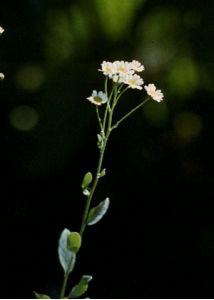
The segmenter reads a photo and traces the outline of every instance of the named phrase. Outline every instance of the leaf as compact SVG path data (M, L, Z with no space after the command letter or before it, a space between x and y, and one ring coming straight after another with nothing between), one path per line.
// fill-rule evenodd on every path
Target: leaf
M84 294L87 291L88 287L88 283L92 280L92 276L88 275L83 275L85 276L82 276L78 284L73 287L69 295L69 298L77 298Z
M89 186L93 179L92 173L91 172L87 172L84 177L81 185L82 189L84 190Z
M73 251L69 250L67 246L68 238L71 232L66 227L62 232L59 240L58 249L58 255L60 263L65 273L69 273L73 270L75 263L76 259L76 255Z
M87 220L87 225L93 225L100 221L107 211L109 207L110 202L109 198L107 198L103 201L97 206L91 209L89 212Z
M35 292L33 292L36 298L39 299L52 299L47 295L38 293L34 291Z
M99 176L100 178L105 176L106 174L106 169L104 169L100 172Z

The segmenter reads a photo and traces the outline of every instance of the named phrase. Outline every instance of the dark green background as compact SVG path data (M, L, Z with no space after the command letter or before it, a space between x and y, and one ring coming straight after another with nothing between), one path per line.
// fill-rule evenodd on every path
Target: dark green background
M5 80L0 83L0 121L1 221L1 247L0 260L1 280L0 297L5 298L31 298L33 289L56 297L62 280L62 271L57 261L57 240L63 228L79 229L85 199L81 195L80 186L83 174L89 170L94 171L97 160L96 136L98 129L94 108L86 99L93 89L103 89L103 76L97 70L103 60L140 60L145 66L144 83L154 82L163 91L165 98L162 104L150 102L125 123L113 134L108 146L104 164L107 169L107 175L100 184L95 201L99 202L107 196L111 198L111 206L107 216L96 226L88 228L71 284L76 282L82 274L92 274L94 278L87 296L96 298L214 298L214 284L213 137L214 124L213 85L214 62L213 23L214 1L108 0L71 1L67 0L7 0L0 4L0 24L6 31L0 38L0 69L5 75ZM141 101L141 92L131 91L124 97L118 110L118 118Z

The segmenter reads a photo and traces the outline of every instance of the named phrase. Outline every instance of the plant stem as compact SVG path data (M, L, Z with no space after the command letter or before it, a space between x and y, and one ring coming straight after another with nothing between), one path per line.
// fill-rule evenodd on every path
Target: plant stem
M60 294L60 299L63 299L65 294L65 290L66 288L69 275L70 274L65 273L64 276L63 282Z
M94 181L89 195L87 199L87 200L84 212L80 229L80 234L82 238L83 234L85 228L88 215L92 199L98 183L100 177L100 173L102 168L102 164L106 147L111 131L112 119L113 113L113 109L109 111L108 123L105 136L104 138L104 142L103 146L100 150L100 154L99 158L96 172ZM114 102L116 98L116 93L115 95ZM103 127L104 129L104 124Z
M145 104L149 99L149 97L147 98L141 103L125 115L113 126L112 125L113 112L118 100L122 94L123 92L118 96L117 90L117 86L115 85L110 96L110 100L114 93L112 108L109 103L110 102L107 103L103 121L101 120L98 109L96 109L99 123L102 133L103 131L104 137L104 142L102 148L100 149L100 153L96 172L95 176L90 193L87 198L87 199L84 211L80 228L80 234L82 238L86 225L88 215L93 196L100 178L100 174L102 169L102 165L104 157L104 155L107 143L112 130L114 129L123 121L133 113L139 108ZM63 299L65 295L65 292L69 275L69 270L71 266L73 261L72 262L72 258L69 263L68 271L66 272L65 272L62 286L60 294L60 299ZM105 84L106 84L105 88L107 91L107 79Z
M96 105L96 111L97 117L101 131L103 130L102 122L100 116L99 109Z
M149 97L147 98L142 102L130 111L125 115L118 121L117 121L115 125L113 125L111 129L113 130L113 129L117 128L120 123L122 122L128 117L132 114L138 109L146 103L150 98Z
M63 299L65 295L65 292L69 276L70 273L74 266L76 258L76 256L72 256L70 262L69 260L69 264L67 270L64 274L64 276L62 286L60 293L60 299ZM72 265L73 263L73 267Z
M94 181L89 195L87 199L87 200L84 212L80 229L80 234L82 238L83 234L85 228L86 222L88 215L88 214L90 207L91 202L96 188L99 180L99 175L101 171L103 159L104 158L104 154L108 138L106 135L105 140L102 149L100 150L100 154L97 168Z

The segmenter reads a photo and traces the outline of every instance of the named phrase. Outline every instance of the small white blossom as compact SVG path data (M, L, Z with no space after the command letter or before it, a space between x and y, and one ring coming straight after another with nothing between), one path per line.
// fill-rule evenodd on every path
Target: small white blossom
M5 77L6 76L2 73L0 73L0 80L3 80Z
M101 65L101 69L98 70L100 71L105 75L109 76L110 77L116 73L115 71L115 67L113 63L109 62L103 61Z
M130 67L131 67L129 62L125 61L117 61L113 62L113 64L115 68L115 73L119 74L120 75L126 75L130 73L134 73L134 71L132 71Z
M93 90L92 95L89 97L87 97L87 101L88 100L92 103L96 105L101 105L107 102L108 100L108 98L106 94L101 91L97 92L96 90Z
M4 31L4 30L0 25L0 33L1 35Z
M158 102L161 102L163 99L163 94L161 90L157 90L155 85L153 84L148 84L147 86L145 85L144 87L148 95L152 97L153 99L154 100Z
M142 88L143 83L144 83L142 78L139 75L135 74L128 74L124 79L124 83L128 85L129 87L133 89L137 89L141 90Z
M138 61L137 60L133 60L130 64L130 68L135 71L137 72L141 72L145 69L143 65Z

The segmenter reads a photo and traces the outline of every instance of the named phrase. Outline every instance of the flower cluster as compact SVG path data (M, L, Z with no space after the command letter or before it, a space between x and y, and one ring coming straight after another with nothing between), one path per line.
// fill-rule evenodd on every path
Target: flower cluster
M135 89L142 90L144 82L142 77L138 73L144 71L144 67L138 60L133 60L129 62L121 60L121 61L118 60L113 62L103 61L101 64L101 68L97 69L102 72L106 77L111 79L114 83L118 83L121 86L125 84L129 88ZM147 95L157 102L161 102L163 99L163 94L161 90L157 90L154 84L149 84L144 86L144 88L147 93ZM92 95L86 99L88 100L96 105L100 105L106 103L108 99L106 94L102 92L93 91Z
M144 70L144 66L139 62L135 60L131 61L133 62L122 61L118 61L110 62L103 61L101 65L101 69L98 70L102 72L102 73L110 78L115 82L123 83L128 85L130 88L137 89L142 89L143 81L143 79L137 74L134 72L141 72Z

